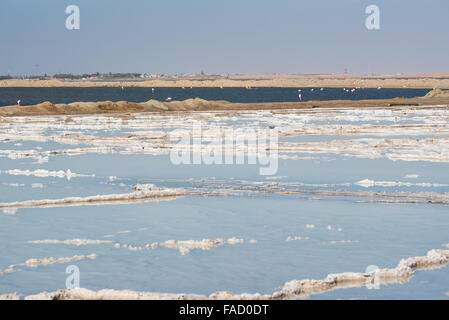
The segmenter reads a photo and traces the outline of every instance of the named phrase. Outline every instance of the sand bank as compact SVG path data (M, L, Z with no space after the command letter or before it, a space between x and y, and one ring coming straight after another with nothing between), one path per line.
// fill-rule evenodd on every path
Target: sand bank
M209 101L198 98L181 101L162 102L155 100L150 100L146 102L138 103L124 101L76 102L68 104L54 104L50 102L44 102L40 104L29 106L8 106L0 108L0 116L55 115L94 114L119 113L158 112L206 111L228 111L253 110L307 109L316 108L348 108L352 109L367 108L387 108L397 106L414 106L445 105L449 105L449 96L445 91L433 90L427 97L409 98L379 99L377 100L361 100L357 101L349 100L316 101L298 102L253 103L233 103L226 101Z
M95 80L59 80L55 79L41 80L29 80L13 79L0 81L0 87L123 87L217 87L351 87L374 88L380 87L389 88L449 88L449 73L441 73L439 74L424 74L390 75L361 76L355 75L328 75L324 74L310 75L256 75L224 76L213 76L179 77L163 78L147 80L133 80L125 79L113 81Z

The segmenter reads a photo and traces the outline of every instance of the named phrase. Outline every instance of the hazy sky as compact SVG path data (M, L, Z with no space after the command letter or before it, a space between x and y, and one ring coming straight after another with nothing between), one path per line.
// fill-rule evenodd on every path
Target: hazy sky
M126 1L104 0L0 0L0 74L87 73L102 72L191 73L254 73L342 73L345 67L353 74L387 73L449 72L449 0L443 0L270 0L130 0ZM374 3L380 7L381 29L376 32L365 29L365 7ZM80 7L80 30L67 30L65 8L72 3Z

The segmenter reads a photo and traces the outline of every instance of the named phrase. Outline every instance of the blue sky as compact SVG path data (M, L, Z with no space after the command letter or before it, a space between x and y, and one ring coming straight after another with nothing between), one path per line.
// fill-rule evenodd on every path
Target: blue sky
M126 1L104 0L0 0L0 74L87 73L102 72L191 73L265 73L342 73L345 67L352 74L388 73L449 72L449 18L449 0L313 0L308 1L292 0L230 0L226 1L206 0L133 0ZM371 32L365 28L365 8L371 4L380 6L381 30ZM81 13L81 29L68 31L65 27L65 8L72 4L78 5Z

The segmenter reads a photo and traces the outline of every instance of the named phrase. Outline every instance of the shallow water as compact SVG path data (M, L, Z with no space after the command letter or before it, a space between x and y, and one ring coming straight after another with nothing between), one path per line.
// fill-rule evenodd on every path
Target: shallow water
M54 256L59 257L96 253L97 259L76 262L80 269L82 286L92 289L112 288L142 291L181 292L208 294L218 290L270 293L278 286L292 279L323 279L327 274L348 271L363 272L370 264L382 267L394 266L404 257L426 254L428 248L440 247L449 225L445 209L414 206L357 205L345 200L311 201L286 197L274 197L266 199L229 198L181 199L168 203L43 209L24 209L14 216L1 215L1 226L15 229L14 234L1 241L10 245L1 252L9 259L1 262L4 269L10 261L20 262L32 257ZM152 251L132 251L114 248L110 245L72 246L60 244L29 244L25 241L41 239L102 239L112 233L114 242L138 245L171 239L208 239L236 237L259 240L254 244L248 243L223 246L206 251L194 250L183 256L175 249L159 248ZM64 286L66 264L28 268L2 277L2 292L20 292L26 294L56 290ZM288 235L300 235L311 239L286 242ZM333 240L358 240L358 243L328 244ZM342 232L326 230L328 225L342 227ZM428 298L439 297L439 292L429 292ZM315 224L315 229L307 229L305 224ZM9 231L2 228L2 238ZM131 231L128 233L116 234L121 231Z
M212 113L193 113L177 119L150 113L123 121L120 115L73 117L69 123L65 117L4 118L0 125L0 207L6 203L19 202L12 209L0 212L0 270L7 270L10 265L23 263L31 258L62 257L96 254L96 258L37 266L19 265L12 272L0 275L0 293L18 292L26 295L66 288L66 266L75 265L80 268L80 286L94 290L107 288L139 291L210 294L217 291L225 291L270 294L289 280L324 279L329 273L364 272L367 267L394 268L402 258L420 256L449 242L449 219L446 200L449 189L448 150L444 142L447 136L447 111L427 108L419 110L325 110L312 113L291 111L275 114L268 112L243 112L235 117ZM279 164L275 176L260 176L259 165L173 165L165 148L171 145L164 135L175 128L189 129L191 120L201 122L203 128L244 127L266 128L267 124L275 124L280 133ZM340 289L309 297L313 299L357 298L362 299L444 299L449 288L448 267L437 270L419 271L406 284L382 286L377 290L361 288ZM97 203L93 205L65 203L40 207L31 205L19 206L22 201L132 193L133 186L148 183L165 188L187 190L186 196L157 202ZM185 252L179 249L161 246L148 250L129 250L150 244L174 240L228 239L233 237L244 240L235 244L227 243L205 250L198 248ZM81 245L34 243L29 241L73 239L111 241L106 243ZM341 141L359 143L365 139L379 141L348 153ZM289 151L282 150L284 141L315 144L311 150L297 144ZM384 153L374 146L381 142L387 146ZM395 125L381 121L396 116ZM319 124L324 119L329 119L329 128ZM79 150L71 155L55 151ZM393 161L391 153L404 159ZM442 199L443 203L432 203L428 200ZM342 126L340 131L333 131L332 126ZM328 152L318 152L322 144ZM364 179L373 181L372 185L363 183ZM418 143L410 147L408 139ZM420 127L407 127L412 122Z

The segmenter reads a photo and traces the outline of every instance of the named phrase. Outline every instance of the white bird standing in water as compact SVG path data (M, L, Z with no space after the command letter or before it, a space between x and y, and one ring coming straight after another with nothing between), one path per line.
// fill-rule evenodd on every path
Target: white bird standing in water
M154 88L152 88L152 93L154 93Z
M20 107L20 104L21 100L19 100L21 99L17 100L17 103Z
M302 95L300 94L299 93L298 97L301 102L302 100Z

